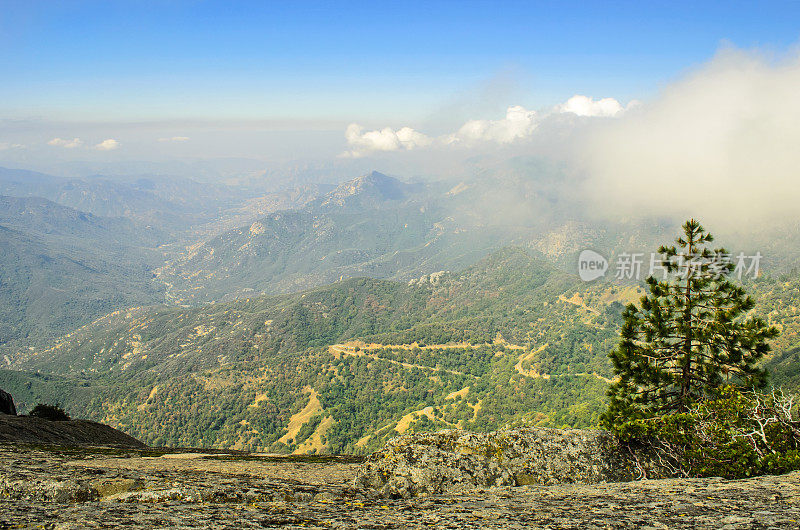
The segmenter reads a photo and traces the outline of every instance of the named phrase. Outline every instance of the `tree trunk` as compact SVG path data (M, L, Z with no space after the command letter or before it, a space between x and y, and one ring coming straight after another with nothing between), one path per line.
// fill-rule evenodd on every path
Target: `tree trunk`
M678 412L682 413L687 411L691 392L692 337L693 339L691 276L691 272L688 263L686 265L685 304L684 317L686 328L686 335L684 339L683 350L684 350L682 371L681 376L681 389L678 406ZM693 257L695 250L694 231L688 237L688 256Z

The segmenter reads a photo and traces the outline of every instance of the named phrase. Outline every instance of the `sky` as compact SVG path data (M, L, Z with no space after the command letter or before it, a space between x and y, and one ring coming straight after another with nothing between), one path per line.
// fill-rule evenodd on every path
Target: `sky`
M427 147L486 136L516 140L533 127L527 113L560 110L576 95L591 103L613 99L624 111L632 102L653 100L727 49L754 50L766 61L795 53L800 39L800 1L752 2L469 2L356 2L68 1L0 1L0 159L22 164L41 159L199 157L361 157L405 147ZM367 135L390 128L391 134ZM503 120L517 119L510 129Z
M0 111L4 117L39 117L70 120L268 119L324 121L420 119L455 95L503 73L515 72L523 86L517 104L535 107L557 103L577 93L623 100L646 97L686 68L710 58L724 41L742 48L762 47L780 50L797 43L800 32L800 2L468 2L175 2L12 1L0 2L0 68L5 73L0 92Z

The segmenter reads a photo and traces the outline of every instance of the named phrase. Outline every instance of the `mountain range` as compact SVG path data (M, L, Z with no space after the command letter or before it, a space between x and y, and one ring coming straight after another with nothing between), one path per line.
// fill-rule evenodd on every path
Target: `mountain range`
M446 427L489 430L509 425L593 426L604 407L604 392L611 373L607 353L616 344L623 306L642 295L642 283L612 278L583 283L574 272L577 255L584 248L602 249L611 260L618 251L651 251L674 236L675 220L592 220L564 190L567 180L557 169L528 160L513 160L505 166L446 181L405 181L374 171L344 182L261 177L240 183L205 184L184 179L93 177L69 179L13 170L0 170L0 279L0 387L12 392L23 411L40 401L59 402L74 415L106 422L150 444L217 447L288 452L369 452L397 433ZM758 300L757 313L784 329L768 362L775 384L800 387L800 278L792 267L794 231L771 241L776 250L767 273L745 281Z

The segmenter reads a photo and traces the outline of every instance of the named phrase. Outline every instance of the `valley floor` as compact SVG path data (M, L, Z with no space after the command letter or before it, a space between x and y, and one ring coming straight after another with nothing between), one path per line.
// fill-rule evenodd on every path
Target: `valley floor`
M381 499L349 486L359 464L354 459L323 457L280 457L269 455L170 452L155 450L54 449L0 445L0 528L101 528L121 525L130 528L358 528L378 529L435 527L454 528L798 528L800 519L800 473L732 481L720 479L672 479L610 484L537 486L497 488L462 496L435 496L406 500Z

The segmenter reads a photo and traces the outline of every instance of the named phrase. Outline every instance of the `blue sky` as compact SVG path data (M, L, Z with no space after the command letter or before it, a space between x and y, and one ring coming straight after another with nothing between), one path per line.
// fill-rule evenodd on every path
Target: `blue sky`
M800 36L800 5L799 1L765 2L354 2L112 2L40 2L0 1L0 118L33 118L68 121L247 120L284 120L311 123L423 121L457 101L496 97L498 108L517 103L532 108L556 104L575 94L628 100L649 97L689 68L709 60L722 45L759 49L781 54L795 46Z

